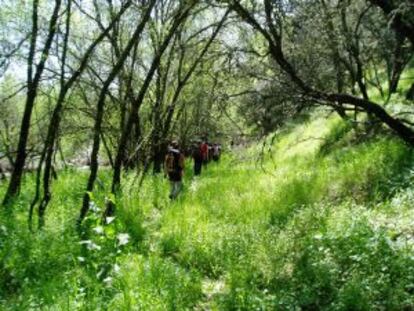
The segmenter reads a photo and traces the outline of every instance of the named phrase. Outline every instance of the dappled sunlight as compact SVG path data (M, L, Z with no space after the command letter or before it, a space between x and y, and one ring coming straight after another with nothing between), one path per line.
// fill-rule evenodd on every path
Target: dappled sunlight
M197 311L344 310L414 310L414 23L411 0L296 1L252 0L205 1L149 0L25 0L0 0L0 311L92 311L96 310L135 311L193 310Z

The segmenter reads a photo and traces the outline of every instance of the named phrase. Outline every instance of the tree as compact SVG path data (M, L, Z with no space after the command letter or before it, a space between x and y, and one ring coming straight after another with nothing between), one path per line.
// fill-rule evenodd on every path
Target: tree
M189 4L185 3L178 8L168 32L153 59L139 93L133 103L131 112L127 121L126 125L121 134L115 161L111 190L114 195L119 191L121 180L122 160L124 159L125 147L129 139L132 126L134 122L134 116L137 115L153 77L160 63L161 58L168 46L175 33L180 26L186 19L194 6L195 6L196 2L190 2ZM113 214L115 210L115 203L109 200L105 213L106 217Z
M45 42L41 54L40 59L36 66L35 70L33 69L37 49L38 27L38 14L39 0L33 0L32 17L32 27L30 43L30 48L28 57L27 78L27 91L25 108L22 120L16 158L14 162L14 166L8 188L3 200L3 206L8 206L19 191L24 167L27 154L27 140L29 135L31 118L37 95L38 88L53 41L57 28L61 3L61 0L56 0L50 20Z
M284 21L281 16L283 13L283 4L276 7L274 3L269 0L264 0L264 10L265 16L260 20L253 15L247 8L238 1L230 1L229 5L243 20L249 24L261 34L268 44L269 52L273 59L288 76L291 80L299 89L302 94L310 99L325 103L334 107L345 104L350 105L371 114L394 131L397 135L409 144L414 146L414 133L412 129L396 118L392 117L381 105L370 100L345 93L333 93L319 90L307 83L300 77L292 64L286 57L283 48L282 42L284 25Z
M118 13L114 15L112 20L108 27L103 28L102 32L97 37L90 45L82 57L76 70L67 79L65 70L66 66L66 61L68 50L68 40L70 31L71 19L71 11L72 1L69 0L67 5L66 14L66 29L63 41L61 64L60 89L56 104L53 111L46 136L44 147L38 166L38 173L37 190L29 212L29 222L32 218L33 209L39 198L39 191L38 189L40 184L39 180L43 161L45 165L43 176L43 195L39 207L39 226L41 227L44 223L44 214L47 206L51 198L50 185L52 169L52 162L61 120L61 116L66 96L69 91L83 73L87 66L89 60L95 49L106 36L125 12L131 6L131 1L128 1L123 5Z
M124 63L137 41L138 42L147 23L150 17L151 12L155 4L156 0L151 0L148 4L146 9L142 17L130 39L127 45L122 52L120 57L115 65L110 72L104 83L99 96L97 104L97 113L95 117L95 122L93 132L93 145L91 153L91 158L90 173L87 184L86 191L84 195L79 220L79 224L85 216L89 208L90 197L90 193L93 189L95 181L97 176L99 164L98 163L98 155L100 147L100 142L102 123L106 96L111 84L121 70ZM120 143L121 146L122 141Z
M394 30L403 37L405 37L410 40L413 50L414 48L414 14L412 10L412 3L408 0L391 1L383 0L370 0L370 2L380 8L384 13L388 19L389 19Z

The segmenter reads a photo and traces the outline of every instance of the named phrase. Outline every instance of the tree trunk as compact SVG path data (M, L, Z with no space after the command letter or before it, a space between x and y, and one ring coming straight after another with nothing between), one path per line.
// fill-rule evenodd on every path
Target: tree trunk
M106 80L100 93L97 105L97 113L95 119L93 142L93 147L91 155L90 173L87 184L86 191L83 197L83 201L78 221L78 225L80 224L86 215L89 209L90 197L90 193L93 189L95 180L96 180L98 169L98 157L100 145L100 139L103 115L106 95L110 85L122 68L126 59L137 41L139 41L146 24L149 20L152 9L155 4L156 0L151 0L140 23L138 25L122 54ZM115 169L116 167L116 161L115 163Z
M254 28L262 34L269 44L269 51L271 55L281 68L301 90L306 97L313 99L326 101L334 105L338 103L343 104L349 104L362 109L367 113L373 115L395 132L397 135L411 146L414 146L414 132L411 128L407 127L404 123L388 114L386 110L379 105L366 99L362 99L348 94L329 94L314 89L308 85L299 77L290 63L286 59L283 53L281 45L281 37L272 30L268 31L260 25L258 21L242 6L237 1L233 3L233 8L239 15L242 18ZM267 16L267 24L274 24L269 13ZM271 7L271 3L270 0L265 0L265 7Z
M27 155L26 151L30 128L31 118L37 94L37 90L44 70L45 64L48 58L50 49L56 32L59 15L61 0L56 0L52 16L50 20L47 37L41 56L40 60L37 66L35 76L32 78L33 64L35 56L38 27L38 0L34 0L33 3L32 30L32 34L28 62L28 87L25 108L22 120L15 164L8 188L3 200L3 206L8 206L19 191L21 184L21 180Z
M191 9L196 4L193 4L185 9L180 15L176 17L170 29L153 60L150 68L145 79L138 95L132 106L131 113L127 121L126 126L119 140L119 145L115 162L114 171L111 190L113 194L116 194L119 189L121 180L122 160L125 154L125 147L129 139L134 121L134 116L138 114L139 109L144 99L146 93L149 87L156 70L158 68L162 55L167 48L173 36L178 28L187 17ZM105 216L109 216L113 214L115 210L115 203L109 201L105 212Z
M409 39L411 43L413 51L414 49L414 25L404 19L400 12L395 11L397 8L394 6L393 1L387 0L370 0L370 2L382 9L382 10L387 17L391 19L391 25L397 33Z
M179 82L174 94L172 100L170 104L167 108L167 115L164 122L161 139L165 139L170 129L175 109L180 95L182 91L194 72L198 65L202 60L205 55L208 51L211 45L219 33L231 10L227 10L217 26L209 39L198 56L189 69L181 81L179 76Z
M37 171L36 188L35 196L31 204L29 211L29 226L31 227L33 211L40 197L40 176L42 172L43 163L45 163L45 168L43 174L43 194L39 208L39 225L42 227L45 210L51 198L51 194L50 189L51 181L50 179L53 172L52 162L60 126L62 112L63 112L65 98L68 92L76 81L77 81L86 68L89 60L98 44L103 40L125 12L131 5L131 1L126 2L125 4L111 22L89 46L80 62L79 67L75 70L70 78L66 82L64 79L64 69L67 50L67 43L69 34L70 10L71 0L68 4L65 40L62 61L61 86L57 101L49 124L45 142L39 163L39 166Z

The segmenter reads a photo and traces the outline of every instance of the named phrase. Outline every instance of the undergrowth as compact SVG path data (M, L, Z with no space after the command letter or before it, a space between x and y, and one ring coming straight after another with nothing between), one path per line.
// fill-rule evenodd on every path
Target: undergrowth
M118 197L116 217L101 224L101 211L108 199L109 171L102 171L93 198L92 210L83 226L83 233L79 235L75 226L87 173L77 171L62 171L53 186L53 198L47 212L46 228L42 231L30 232L27 225L27 211L33 192L33 176L26 176L22 194L10 214L3 213L0 217L0 308L6 310L295 310L397 310L414 308L414 252L413 209L414 191L410 186L414 178L412 150L391 136L356 140L358 128L334 117L324 118L311 118L306 124L291 126L289 130L268 138L268 144L226 152L219 164L211 163L201 177L192 177L190 162L186 172L184 193L175 203L168 200L168 183L160 176L148 177L138 190L134 171L123 177L123 194ZM5 184L0 185L0 195L5 191Z

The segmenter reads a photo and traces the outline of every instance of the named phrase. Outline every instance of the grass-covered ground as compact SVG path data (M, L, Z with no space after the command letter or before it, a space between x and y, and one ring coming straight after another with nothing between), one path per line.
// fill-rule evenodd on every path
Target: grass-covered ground
M108 226L100 227L100 210L103 206L109 178L107 171L102 173L95 193L93 211L85 223L82 238L76 233L75 224L87 173L70 171L62 172L54 186L54 197L47 211L47 227L41 232L30 233L27 228L27 210L32 194L33 181L30 176L26 178L23 192L11 215L2 215L0 219L0 310L299 310L412 310L414 306L414 190L411 186L414 175L413 152L395 138L378 134L376 139L361 137L353 126L333 117L315 117L301 125L292 125L282 132L268 138L267 143L226 153L219 165L212 163L199 179L193 178L189 167L185 182L185 194L173 204L168 201L168 183L161 177L148 177L139 190L133 172L124 178L123 196L119 199L116 217ZM6 189L2 183L0 194Z

